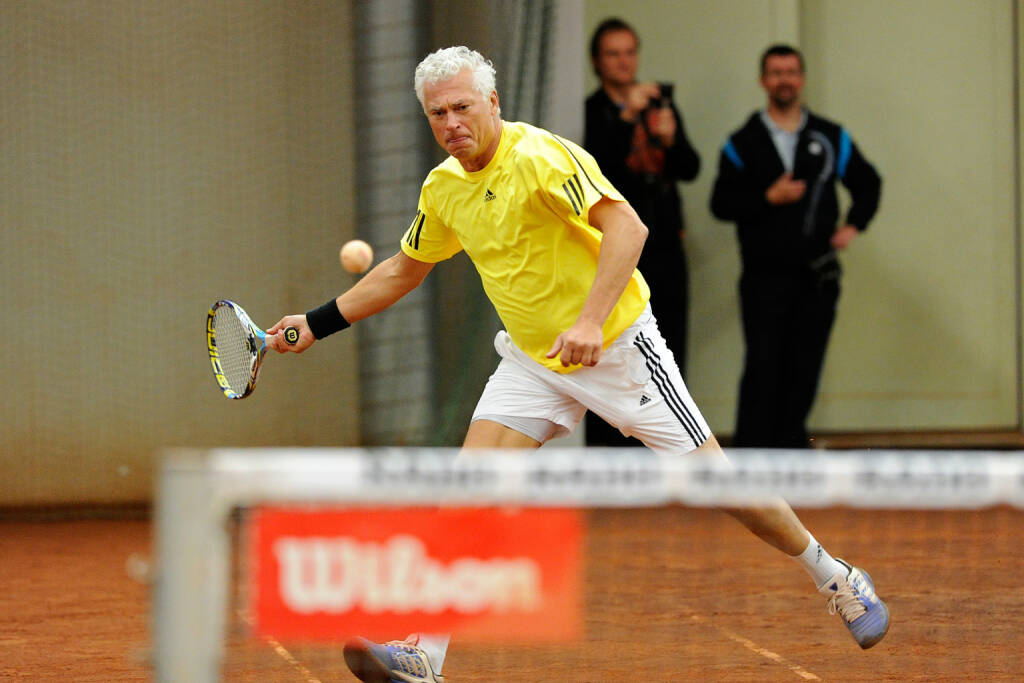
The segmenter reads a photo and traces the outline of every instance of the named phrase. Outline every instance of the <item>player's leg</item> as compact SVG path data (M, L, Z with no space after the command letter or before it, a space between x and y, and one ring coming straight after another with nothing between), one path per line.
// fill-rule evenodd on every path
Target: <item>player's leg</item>
M413 681L417 683L433 683L443 681L442 672L450 638L449 634L412 634L404 641L396 641L380 644L359 637L348 642L344 649L345 660L351 671L361 680L370 683L388 683L392 681ZM541 442L494 419L476 419L470 425L463 446L469 458L474 448L537 448Z
M581 419L585 409L572 399L559 392L546 381L553 373L526 357L512 345L506 334L500 332L494 343L504 358L490 378L478 403L464 441L462 454L472 458L472 450L480 448L537 448L548 439L568 433ZM443 666L450 638L448 634L412 634L405 640L379 644L359 637L345 644L344 654L347 665L360 680L372 683L398 681L413 683L441 683Z
M645 315L625 333L625 339L616 340L606 351L599 365L566 375L575 390L577 400L603 415L626 432L631 433L657 452L671 457L686 453L691 457L707 457L729 462L693 401L651 315ZM885 635L889 619L887 608L876 596L869 577L859 570L830 555L806 529L788 503L780 499L772 503L726 510L759 538L790 556L808 572L820 592L829 598L830 611L837 611L862 647L870 647Z
M759 538L790 556L808 573L820 593L827 598L830 613L839 613L845 624L860 646L865 649L879 642L887 633L890 617L887 606L875 593L874 585L866 572L830 555L806 529L788 503L779 498L776 502L756 506L728 508L724 509ZM725 457L713 436L696 451L711 457Z
M541 445L540 441L498 421L494 418L477 418L471 423L463 443L463 449L486 448L535 448Z
M581 408L553 390L543 381L543 377L530 372L514 359L504 359L489 380L479 400L463 444L463 455L471 458L473 449L505 448L529 449L538 447L552 437L566 432L566 427L549 418L560 415L564 421L578 422ZM428 658L434 672L441 674L450 636L418 634L418 646Z
M751 532L770 545L793 557L797 556L807 548L811 538L809 533L790 506L780 499L774 503L758 506L722 509L739 521ZM725 455L713 434L699 448L695 449L695 453L707 457L726 459Z

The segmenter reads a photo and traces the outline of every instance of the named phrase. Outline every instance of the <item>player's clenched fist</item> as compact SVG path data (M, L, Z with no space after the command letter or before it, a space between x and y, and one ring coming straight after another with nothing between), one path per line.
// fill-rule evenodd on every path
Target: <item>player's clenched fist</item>
M589 367L597 364L601 355L603 343L603 334L600 326L586 321L577 321L571 328L557 337L552 347L546 355L547 359L558 357L563 367L578 364Z

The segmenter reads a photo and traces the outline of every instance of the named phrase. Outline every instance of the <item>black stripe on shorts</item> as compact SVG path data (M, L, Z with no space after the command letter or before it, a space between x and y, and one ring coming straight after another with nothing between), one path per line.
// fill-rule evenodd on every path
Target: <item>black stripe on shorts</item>
M645 358L647 367L651 372L653 381L672 412L696 446L702 445L708 438L703 432L698 421L694 416L678 392L661 363L660 357L654 349L653 343L641 332L633 342Z

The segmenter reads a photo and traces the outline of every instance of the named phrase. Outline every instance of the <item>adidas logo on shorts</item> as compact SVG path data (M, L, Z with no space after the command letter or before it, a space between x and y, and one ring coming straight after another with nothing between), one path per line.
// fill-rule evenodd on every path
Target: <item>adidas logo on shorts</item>
M647 403L651 402L651 398L645 394L641 396L640 402L640 406L646 405Z

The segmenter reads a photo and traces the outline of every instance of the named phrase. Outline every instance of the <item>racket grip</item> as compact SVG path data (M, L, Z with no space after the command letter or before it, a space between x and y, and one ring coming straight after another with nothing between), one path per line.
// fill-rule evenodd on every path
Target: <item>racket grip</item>
M282 337L288 345L295 345L298 341L300 336L298 328L294 326L287 326L282 332Z

